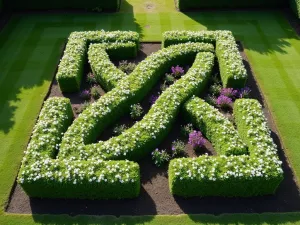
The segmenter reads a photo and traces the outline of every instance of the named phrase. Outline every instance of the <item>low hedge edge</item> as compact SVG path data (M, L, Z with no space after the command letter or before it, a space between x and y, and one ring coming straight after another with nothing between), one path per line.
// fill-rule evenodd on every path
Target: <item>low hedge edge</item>
M140 175L139 166L136 162L122 161L111 161L95 160L89 161L59 160L55 159L61 138L72 121L73 113L69 99L53 97L49 99L45 102L34 130L29 144L24 156L17 180L25 192L31 197L52 198L88 198L92 199L131 198L138 196L140 189Z
M202 196L247 197L274 194L279 185L283 179L283 171L281 167L282 163L277 156L277 149L272 139L264 116L260 105L258 101L253 99L238 99L234 105L234 113L239 134L245 143L254 143L248 147L250 155L230 156L223 155L215 157L210 157L206 155L195 158L181 158L171 160L168 171L169 177L169 187L172 194L185 197ZM196 104L202 101L198 98L193 98L186 104ZM262 136L258 137L254 134L259 134Z

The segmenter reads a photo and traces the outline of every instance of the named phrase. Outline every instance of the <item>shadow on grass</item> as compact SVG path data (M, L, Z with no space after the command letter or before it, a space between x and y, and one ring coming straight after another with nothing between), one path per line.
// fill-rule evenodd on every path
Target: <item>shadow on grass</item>
M39 87L52 80L56 73L56 69L62 54L65 43L70 32L74 31L93 30L99 30L103 29L107 31L114 30L130 30L138 32L143 39L143 34L141 26L136 22L133 12L133 6L126 1L122 1L126 9L126 13L91 13L69 12L62 13L48 12L23 12L14 16L3 29L0 34L0 41L2 46L9 45L17 45L22 42L21 46L13 51L0 47L0 53L14 62L11 64L7 64L4 57L0 64L7 73L2 75L0 71L0 88L1 92L0 99L0 113L1 117L0 126L0 130L7 134L15 124L16 110L19 109L21 101L28 97L28 90ZM24 36L15 36L15 34L20 35L19 29L27 28L32 31L29 34L25 33ZM55 34L55 38L51 37L52 33L46 30L51 29ZM50 40L47 44L47 49L44 42ZM44 44L39 45L40 41ZM26 91L26 95L22 94Z
M291 46L289 40L300 40L295 31L288 22L286 15L286 11L280 10L203 10L196 12L183 12L185 16L192 20L192 22L187 21L187 23L197 23L201 24L207 28L207 30L228 30L232 31L236 39L244 42L247 49L253 51L263 54L271 54L276 52L280 53L287 54L286 48ZM268 45L263 42L267 39Z

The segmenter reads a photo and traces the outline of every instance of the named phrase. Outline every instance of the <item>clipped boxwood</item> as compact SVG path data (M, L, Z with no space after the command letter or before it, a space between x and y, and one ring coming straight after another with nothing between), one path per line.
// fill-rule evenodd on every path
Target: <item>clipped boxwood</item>
M264 116L260 105L258 101L253 99L238 99L234 104L234 114L239 134L243 141L248 145L249 151L249 155L229 156L222 155L215 157L211 157L206 155L195 158L182 158L172 160L169 165L169 186L172 194L186 197L197 196L233 196L246 197L270 194L273 194L283 179L283 171L281 167L281 162L277 155L277 148L272 139ZM198 98L193 98L184 106L203 104L202 100ZM195 107L194 106L195 114L202 109Z
M31 197L54 198L83 198L98 199L121 198L132 198L139 195L140 187L140 178L139 167L137 163L126 161L106 161L100 160L78 161L71 159L56 159L57 152L59 148L62 136L72 121L73 114L70 102L67 98L54 98L47 99L44 105L34 129L30 142L24 156L18 177L18 181L26 193Z
M110 57L116 59L121 57L124 59L131 57L136 56L137 50L137 45L133 42L128 42L126 43L122 43L100 44L90 44L88 52L88 59L92 70L97 80L106 91L110 91L114 87L116 86L119 81L127 75L123 72L117 68L115 66L110 60Z
M233 125L226 117L215 108L207 103L203 99L199 99L192 101L188 101L183 108L184 113L189 121L196 125L199 130L209 139L213 146L216 152L221 155L238 155L247 154L247 146L243 143Z
M120 81L117 86L84 111L79 116L68 129L63 138L59 154L61 159L71 158L84 160L90 158L119 159L137 159L144 155L165 136L179 110L179 106L189 97L204 88L206 79L211 73L214 58L212 45L203 43L187 43L165 48L151 55L139 64L131 74ZM192 62L197 54L202 51L207 52L199 55L196 59L193 66L183 78L178 81L161 95L161 100L157 100L155 104L143 119L118 137L114 137L104 142L100 142L96 144L92 144L100 133L110 124L122 115L129 110L130 105L134 104L142 100L145 96L152 88L158 80L172 65L176 64ZM198 74L194 74L196 70Z
M219 62L220 75L222 80L223 86L226 87L240 88L244 87L247 79L247 73L233 36L230 31L199 31L195 32L191 31L168 31L163 34L163 47L181 43L194 42L198 42L211 43L216 46L216 55Z
M86 58L86 54L87 50L89 44L94 43L107 43L103 47L108 50L108 53L111 53L114 58L116 55L118 60L124 53L124 57L130 57L134 58L136 56L139 45L139 37L138 33L129 31L115 31L111 32L99 31L89 31L85 32L72 32L69 37L64 54L60 62L56 76L56 78L59 84L60 88L63 92L72 92L79 91L82 77L83 75L83 69ZM125 44L129 42L134 43L136 48L129 47ZM115 43L113 47L109 47L109 43Z

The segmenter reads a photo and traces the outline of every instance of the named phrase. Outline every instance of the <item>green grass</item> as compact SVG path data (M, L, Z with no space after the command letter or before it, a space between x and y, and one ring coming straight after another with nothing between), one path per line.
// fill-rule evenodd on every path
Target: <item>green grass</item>
M176 11L172 0L157 0L153 1L133 0L128 0L123 4L120 14L66 14L14 15L0 34L0 106L0 210L0 224L100 224L239 224L300 224L300 213L249 215L241 214L233 215L211 216L207 215L191 216L187 215L177 216L135 217L102 217L82 216L78 217L41 215L17 215L4 213L4 209L20 165L22 154L25 149L36 118L55 72L66 39L71 31L94 30L100 29L111 30L132 30L140 32L144 41L160 41L162 32L168 30L184 29L189 30L204 30L227 29L232 31L237 39L242 40L252 67L266 98L279 130L288 159L292 166L298 181L300 180L300 154L298 148L300 144L300 79L300 41L280 12L271 11L259 12L209 12L184 14ZM155 7L145 7L146 2Z

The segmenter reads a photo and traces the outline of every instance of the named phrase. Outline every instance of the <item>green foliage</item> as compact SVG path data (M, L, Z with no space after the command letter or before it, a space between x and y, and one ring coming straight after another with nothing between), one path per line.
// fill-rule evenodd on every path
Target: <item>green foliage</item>
M135 69L136 65L136 64L126 61L128 60L124 60L120 62L118 68L122 71L127 74L130 74Z
M33 132L31 139L24 157L22 163L18 178L18 181L26 193L32 197L55 198L89 198L93 199L124 198L130 198L138 196L140 188L140 180L139 167L137 163L126 161L105 161L101 160L77 161L72 159L68 160L60 158L56 159L60 141L64 133L72 121L73 115L69 99L62 98L49 98L45 103Z
M130 110L130 115L132 119L137 119L141 118L144 112L142 107L138 102L137 104L131 105Z
M91 96L95 99L99 99L100 95L101 96L97 87L95 87L95 86L91 88Z
M250 155L241 155L237 156L233 155L221 155L217 157L210 157L206 155L195 158L184 158L171 160L169 167L169 182L170 190L173 194L187 197L194 196L240 196L245 197L270 194L273 194L283 179L283 172L281 166L282 162L278 159L276 146L270 136L269 130L260 105L257 100L251 99L237 99L234 105L234 114L239 134L245 143L247 143ZM185 105L186 110L195 115L200 115L203 111L202 107L197 108L197 104L203 104L202 99L194 98ZM197 117L195 123L199 126L201 122Z
M108 1L102 0L90 0L86 1L74 0L66 0L60 1L62 0L43 1L43 2L36 0L29 0L25 1L17 0L4 0L5 3L8 9L13 10L47 10L70 9L94 10L97 9L101 12L104 11L118 11L120 7L121 1L122 0L112 0Z
M247 146L243 143L233 125L229 120L225 117L215 108L207 103L203 100L198 98L194 98L185 104L183 109L185 115L204 135L212 144L215 150L218 154L225 155L238 155L247 154Z
M171 74L167 74L169 73L165 74L165 82L167 85L171 85L172 84L176 81L175 77Z
M218 96L220 93L222 89L222 86L218 84L213 84L213 86L212 84L209 90L210 92L213 96Z
M57 71L56 78L59 84L60 88L63 92L74 92L79 90L82 77L84 63L85 63L88 44L93 43L102 43L102 44L94 46L95 51L89 52L89 61L91 61L91 66L98 82L100 83L109 89L114 81L109 82L105 80L101 83L99 72L97 70L98 65L108 64L108 66L116 69L109 60L108 54L112 54L110 56L119 58L120 54L125 57L129 56L133 57L136 55L139 37L138 33L134 32L116 31L112 32L96 31L89 31L87 32L72 32L69 37L67 45ZM95 61L95 57L99 57L99 62ZM104 82L108 82L108 84L102 84Z
M166 90L168 87L168 86L165 81L164 83L160 85L160 89L162 92Z
M129 128L124 124L122 124L120 125L115 126L114 130L113 128L113 133L116 135L120 135L122 133L127 129Z
M181 127L181 132L182 136L186 138L188 137L190 133L194 131L193 124L189 123Z
M93 72L94 72L96 79L106 91L108 91L115 87L118 82L123 78L127 76L123 71L119 69L112 63L110 59L113 58L113 59L130 58L135 57L137 53L137 47L136 43L132 42L128 42L126 43L122 43L100 44L90 44L88 52L88 58Z
M98 83L97 82L94 74L90 72L90 73L87 74L87 83L92 84Z
M217 98L211 95L208 95L205 99L205 101L209 104L213 106L217 106L216 99Z
M169 154L165 151L167 150L161 150L155 149L152 153L152 159L154 163L157 167L161 167L162 166L168 162L169 162L170 158Z
M230 31L200 31L196 32L190 31L168 31L163 34L163 45L164 47L180 43L193 42L211 43L216 45L216 54L219 64L220 74L223 86L223 87L227 87L240 88L244 87L247 79L247 73L242 60L233 36Z
M179 112L181 104L194 94L201 92L206 85L207 80L211 74L214 60L213 54L209 52L213 50L213 46L209 44L197 43L187 43L165 48L151 55L141 62L131 74L124 79L120 80L117 86L94 103L77 118L69 128L63 138L59 154L63 158L75 158L83 160L92 157L111 159L130 159L137 160L154 149L167 134L172 124ZM84 143L93 143L97 137L108 125L113 123L118 118L128 112L131 105L141 101L158 81L161 75L173 65L179 62L190 62L195 59L192 70L190 69L186 75L165 91L161 95L142 120L136 123L130 128L117 137L113 137L106 141L87 145ZM86 149L78 152L78 148Z
M185 143L183 141L177 140L175 141L173 141L172 144L172 149L171 147L172 153L172 157L174 157L183 156L185 153Z
M251 7L262 8L260 7L267 8L271 8L278 7L287 6L287 2L283 0L253 0L249 1L243 0L229 0L231 1L225 0L213 0L209 1L201 0L175 0L176 7L181 11L208 8L247 8Z

